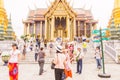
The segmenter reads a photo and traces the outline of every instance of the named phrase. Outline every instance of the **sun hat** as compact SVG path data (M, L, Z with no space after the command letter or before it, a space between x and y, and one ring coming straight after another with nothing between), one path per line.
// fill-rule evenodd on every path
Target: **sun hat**
M58 45L54 48L56 48L56 51L61 52L62 52L63 47L60 45Z

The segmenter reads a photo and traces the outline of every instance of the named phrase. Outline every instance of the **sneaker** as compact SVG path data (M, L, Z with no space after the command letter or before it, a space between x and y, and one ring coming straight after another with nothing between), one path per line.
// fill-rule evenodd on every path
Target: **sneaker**
M99 66L98 65L98 69L101 69L103 67Z
M80 72L75 72L78 73Z
M41 74L43 73L39 74L39 75L43 75Z

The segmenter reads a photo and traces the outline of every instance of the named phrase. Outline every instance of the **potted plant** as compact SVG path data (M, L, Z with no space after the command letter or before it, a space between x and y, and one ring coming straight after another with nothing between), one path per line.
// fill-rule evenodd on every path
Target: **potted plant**
M4 65L5 67L8 63L8 61L10 57L9 53L6 51L2 52L2 56L1 54L2 58L3 63L4 61Z

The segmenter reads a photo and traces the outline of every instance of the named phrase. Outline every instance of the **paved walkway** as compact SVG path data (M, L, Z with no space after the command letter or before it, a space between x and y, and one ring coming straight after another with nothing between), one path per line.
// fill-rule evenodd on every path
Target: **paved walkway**
M76 64L71 65L73 66L73 79L71 80L120 80L120 76L119 78L120 74L120 65L116 64L106 64L106 73L108 73L112 75L112 77L108 79L100 78L96 75L98 75L98 73L102 73L102 70L98 70L96 69L96 65L94 64L84 64L83 67L83 73L80 75L75 73L76 71ZM43 69L47 72L42 73L44 74L40 76L38 74L39 68L38 64L20 64L19 67L19 80L54 80L54 70L51 70L50 68L50 64L45 64L45 68ZM0 80L9 80L8 72L8 68L5 66L0 66Z
M72 64L73 72L73 79L71 80L120 80L120 65L115 63L106 53L105 56L105 60L106 66L105 64L106 68L106 73L108 73L112 75L112 77L108 79L99 78L97 75L99 74L97 73L102 73L102 70L97 70L96 67L96 62L94 58L94 50L91 45L88 48L88 53L85 55L83 67L83 71L81 75L75 73L76 71L76 64ZM20 64L19 67L19 80L54 80L54 70L51 70L50 68L50 64L45 64L45 68L44 68L46 72L43 72L45 73L41 76L38 75L39 69L39 67L36 61L36 64L26 64L27 62L27 61L31 63L31 61L34 63L34 53L29 53L27 54L27 58L26 63L24 60L23 63L25 62L25 64ZM2 66L2 64L3 64L1 60L0 61L0 80L9 80L8 72L8 68L6 66ZM46 61L48 61L47 59L51 60L52 59L48 57L47 56ZM49 55L49 50L47 49L46 48L46 53L47 51Z
M91 45L88 48L88 53L85 55L83 67L83 71L81 75L75 73L76 71L76 64L72 64L73 72L73 79L71 80L120 80L120 76L119 78L120 72L120 65L115 63L106 53L105 55L105 60L106 66L105 64L106 68L106 73L108 73L112 75L112 77L108 79L99 78L97 75L99 74L97 73L102 73L102 70L97 70L96 66L96 62L94 58L94 50ZM45 73L41 76L38 75L39 69L39 67L36 61L36 64L32 64L30 63L35 63L34 60L34 53L32 52L33 53L28 53L27 56L27 60L20 63L22 64L19 64L19 80L54 80L54 70L51 70L50 68L50 64L45 64L45 68L44 68L46 72L43 72ZM9 80L8 73L8 68L6 66L2 66L3 64L1 60L0 61L0 80ZM46 61L46 62L50 60L51 62L51 58L47 56ZM48 54L49 50L47 48L46 53ZM24 63L26 64L23 64ZM31 64L28 64L29 63Z

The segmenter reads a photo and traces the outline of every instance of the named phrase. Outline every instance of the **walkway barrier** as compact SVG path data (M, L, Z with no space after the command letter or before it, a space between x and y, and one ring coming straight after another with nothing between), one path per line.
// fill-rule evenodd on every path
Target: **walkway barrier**
M116 49L115 49L107 44L105 44L105 52L109 55L114 59L116 63L120 63L120 54L118 50Z

